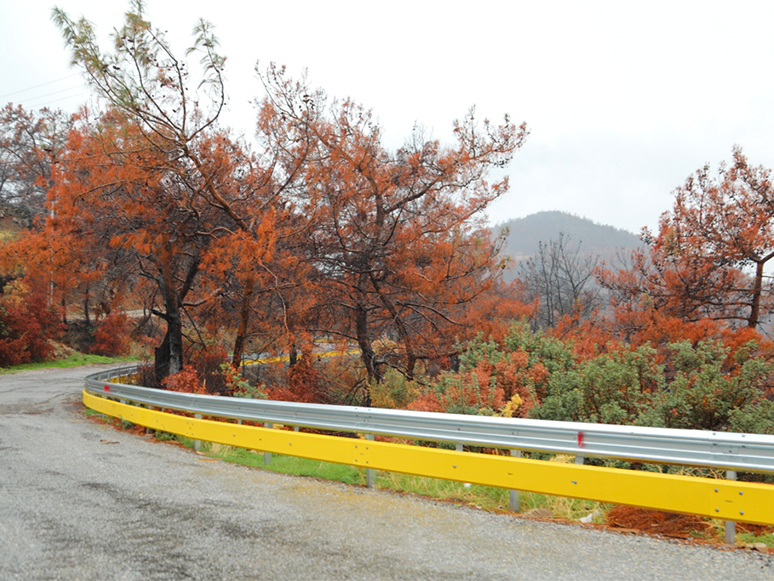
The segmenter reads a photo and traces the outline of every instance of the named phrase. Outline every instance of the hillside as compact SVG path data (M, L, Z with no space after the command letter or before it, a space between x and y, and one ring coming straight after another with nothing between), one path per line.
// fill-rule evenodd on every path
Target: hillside
M560 211L545 211L505 222L493 227L493 232L498 233L505 227L509 232L503 252L514 259L514 269L517 263L528 258L536 253L540 242L546 243L550 240L558 240L560 233L570 242L570 247L575 248L579 243L581 253L596 255L608 262L615 259L622 249L624 256L642 243L637 235L622 229L596 223L591 220ZM509 280L513 276L506 276Z

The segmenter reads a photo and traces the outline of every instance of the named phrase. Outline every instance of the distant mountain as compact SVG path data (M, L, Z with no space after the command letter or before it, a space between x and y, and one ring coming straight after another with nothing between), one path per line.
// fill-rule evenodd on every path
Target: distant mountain
M537 253L540 242L547 243L552 240L557 241L562 233L565 241L569 243L568 248L573 249L579 245L580 253L595 255L608 262L615 260L616 256L622 253L626 256L634 249L642 245L638 236L625 230L606 225L599 224L591 220L560 211L547 211L508 221L491 228L496 235L505 227L509 232L503 252L514 260L514 265L506 279L513 278L518 262L525 260Z

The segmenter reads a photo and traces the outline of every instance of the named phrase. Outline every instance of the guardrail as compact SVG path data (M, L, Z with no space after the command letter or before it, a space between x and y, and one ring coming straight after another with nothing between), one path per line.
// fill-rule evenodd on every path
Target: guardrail
M573 454L581 463L586 456L662 464L672 464L725 469L732 478L736 472L774 473L774 436L516 419L232 398L166 391L123 384L113 380L134 374L135 366L94 374L86 378L84 400L87 405L140 424L200 439L267 451L382 469L539 492L711 516L725 519L774 524L774 486L762 484L593 467L385 443L290 432L187 418L108 401L104 398L194 414L272 424L455 443L464 445L511 450L514 455L527 451ZM492 460L497 464L484 470L496 472L483 477L480 470ZM422 465L441 461L443 469ZM386 454L385 458L372 457L377 450ZM462 471L462 465L480 466ZM331 440L346 441L344 448ZM581 479L590 483L588 487L580 486Z
M707 467L746 472L774 473L774 436L721 432L715 432L519 419L372 408L326 405L224 397L167 391L111 382L111 377L132 375L137 369L130 367L86 377L86 391L95 394L108 394L113 397L160 408L191 412L203 415L294 426L457 443L474 446L567 454L645 462Z

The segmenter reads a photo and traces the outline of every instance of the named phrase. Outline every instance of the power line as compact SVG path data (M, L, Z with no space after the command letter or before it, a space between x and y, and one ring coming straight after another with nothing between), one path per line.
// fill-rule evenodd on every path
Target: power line
M70 99L75 99L90 94L89 90L83 91L70 95L65 96L52 100L48 101L42 105L30 105L29 100L24 102L24 106L27 108L38 108L46 107L51 104ZM38 98L34 98L30 100L34 100Z
M40 95L35 95L21 100L24 101L30 101L42 99L46 98L50 96L55 95L69 91L78 90L83 90L84 87L82 86L74 86L55 91Z
M23 89L12 92L4 95L0 95L0 99L4 99L7 97L35 89L71 78L78 75L80 73L74 73L57 79L37 85Z

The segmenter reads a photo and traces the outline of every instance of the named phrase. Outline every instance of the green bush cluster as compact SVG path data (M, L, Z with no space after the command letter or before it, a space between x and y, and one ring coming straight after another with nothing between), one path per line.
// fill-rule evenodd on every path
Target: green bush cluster
M525 324L516 324L500 346L480 337L464 346L458 377L450 375L442 376L434 386L436 392L449 393L448 385L458 386L464 374L486 362L494 369L492 379L494 383L499 362L507 361L511 353L522 352L527 354L527 368L541 363L548 371L546 380L528 386L536 404L529 409L528 418L674 428L774 434L774 403L766 395L774 367L757 354L758 345L751 341L733 353L718 341L703 341L695 344L685 341L668 344L660 352L649 345L635 347L619 346L585 360L575 356L571 344L532 330ZM446 401L444 406L458 413L482 413L463 402L456 406Z

